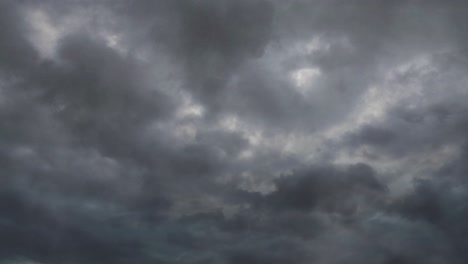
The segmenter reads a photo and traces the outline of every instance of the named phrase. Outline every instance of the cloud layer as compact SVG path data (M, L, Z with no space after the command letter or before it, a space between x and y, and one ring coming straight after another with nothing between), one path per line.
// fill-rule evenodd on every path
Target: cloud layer
M467 25L465 1L387 1L263 0L13 1L0 1L0 263L80 264L85 263L218 263L222 264L303 263L351 264L358 263L401 264L409 263L452 264L468 262L467 218L468 128Z

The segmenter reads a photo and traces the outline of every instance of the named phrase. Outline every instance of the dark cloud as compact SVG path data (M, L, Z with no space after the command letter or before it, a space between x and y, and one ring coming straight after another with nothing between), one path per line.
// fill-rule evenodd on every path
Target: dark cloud
M357 164L344 169L331 167L313 168L296 172L291 175L285 176L275 181L276 189L265 198L272 208L283 210L287 209L308 210L318 209L343 214L353 214L362 204L360 203L377 202L381 194L385 192L385 187L375 177L375 173L372 168L364 164Z
M270 38L272 28L273 8L271 3L263 0L247 1L215 1L209 0L207 1L139 1L130 4L122 11L133 20L138 22L145 21L148 30L142 33L148 35L153 49L162 49L176 57L180 61L186 80L183 85L208 107L214 107L218 112L222 106L220 101L226 84L233 72L247 60L261 56Z
M1 12L1 18L0 23L3 29L0 35L1 43L0 50L0 57L2 69L2 74L15 75L17 71L22 71L28 68L37 58L37 53L32 46L27 41L27 32L28 28L24 20L21 19L22 11L20 7L11 1L3 1L0 6Z
M0 207L3 215L0 231L2 235L1 244L1 254L2 258L18 256L24 257L47 263L60 263L64 261L97 263L108 262L126 263L128 261L140 260L146 263L144 257L140 257L139 249L139 242L132 239L132 235L115 226L100 226L95 219L84 218L81 214L77 216L73 209L67 209L68 214L60 213L39 201L26 198L20 191L2 190Z
M0 3L0 246L0 263L379 263L383 264L406 263L467 263L466 186L467 130L466 21L464 1L302 1L249 0L45 1L4 1Z
M459 221L466 216L466 208L462 204L466 198L466 193L463 187L459 186L455 187L444 179L437 179L435 180L420 180L415 184L414 191L406 196L395 201L391 206L391 210L408 218L426 222L432 224L438 229L444 232L449 239L450 245L461 259L466 259L465 249L467 244L465 237L466 227Z

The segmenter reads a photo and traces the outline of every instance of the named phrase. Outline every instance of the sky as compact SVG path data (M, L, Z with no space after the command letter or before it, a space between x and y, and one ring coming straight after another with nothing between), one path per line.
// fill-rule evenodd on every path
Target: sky
M458 0L198 0L0 0L0 264L267 264L415 264L468 264L468 74L468 2Z

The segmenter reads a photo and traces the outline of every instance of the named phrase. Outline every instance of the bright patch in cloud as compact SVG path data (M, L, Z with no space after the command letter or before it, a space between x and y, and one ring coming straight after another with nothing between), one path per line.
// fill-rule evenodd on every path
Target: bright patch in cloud
M33 31L32 35L30 36L30 40L39 52L42 57L47 58L52 58L54 54L55 50L60 34L60 30L56 26L52 24L48 16L43 10L37 9L29 12L28 17L29 22L32 27Z
M316 80L319 76L320 78L321 73L320 69L316 68L302 68L291 73L291 77L297 89L297 91L303 95L305 95L311 90L314 80Z

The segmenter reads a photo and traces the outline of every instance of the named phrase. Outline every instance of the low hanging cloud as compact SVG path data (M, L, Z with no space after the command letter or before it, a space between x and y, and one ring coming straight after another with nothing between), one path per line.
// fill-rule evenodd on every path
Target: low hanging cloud
M8 1L0 2L0 239L0 263L32 263L51 264L74 263L255 263L319 263L348 264L361 263L402 264L406 263L453 264L468 262L467 247L467 137L467 31L464 1L383 1L227 0Z

